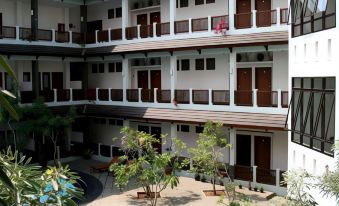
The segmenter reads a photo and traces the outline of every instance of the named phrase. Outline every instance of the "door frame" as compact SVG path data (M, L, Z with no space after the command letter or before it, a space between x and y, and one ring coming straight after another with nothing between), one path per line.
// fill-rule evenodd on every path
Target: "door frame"
M135 71L134 73L134 77L133 79L135 80L132 80L136 88L138 88L138 71L148 70L148 80L149 78L148 84L148 88L151 88L151 72L149 71L154 70L159 70L161 71L161 75L162 75L162 71L161 66L152 68L150 68L146 66L147 67L139 68L135 68L134 71ZM133 78L133 75L132 76Z
M273 150L274 140L273 135L274 137L274 133L270 132L262 132L250 131L240 130L236 130L235 133L235 139L237 135L237 134L242 135L247 135L251 136L251 166L254 166L255 160L255 139L254 141L255 136L268 137L271 139L271 146L270 163L271 169L272 169L273 163L273 155L274 151ZM234 159L236 165L236 141L234 141ZM275 168L273 168L273 169L277 169Z

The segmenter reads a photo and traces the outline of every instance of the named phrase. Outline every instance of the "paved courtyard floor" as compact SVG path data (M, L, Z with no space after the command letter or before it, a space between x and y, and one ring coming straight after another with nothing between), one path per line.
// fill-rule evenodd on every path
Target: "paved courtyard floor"
M193 179L184 177L180 177L180 183L178 187L173 190L169 188L162 192L158 204L160 206L177 206L181 205L186 206L212 206L217 205L219 197L205 197L202 191L212 189L212 185L208 183L204 183L196 181ZM91 206L137 206L148 205L148 202L144 200L140 200L136 198L136 192L143 192L142 188L135 188L135 186L131 185L121 191L114 185L113 178L105 173L93 173L91 174L100 180L104 187L102 194L94 201L86 205ZM78 170L83 172L90 173L89 168L92 165L99 163L99 162L92 160L79 160L68 163L72 169ZM275 197L268 201L256 200L256 197L251 197L253 201L251 205L266 206L281 206L286 205L285 199L281 197ZM218 189L222 189L224 188L218 185ZM227 198L224 203L228 203ZM228 205L226 204L218 204L221 205Z

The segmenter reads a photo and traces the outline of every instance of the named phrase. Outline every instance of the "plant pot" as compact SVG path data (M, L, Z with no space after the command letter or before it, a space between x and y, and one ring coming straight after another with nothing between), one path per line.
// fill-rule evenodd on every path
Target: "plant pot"
M154 198L155 196L155 192L151 192L150 195L147 195L146 192L137 192L137 198L139 199ZM160 194L161 193L157 192L157 197L160 198Z
M254 191L257 192L258 190L258 188L254 188Z
M239 189L242 189L242 185L239 185Z
M166 175L168 175L172 174L173 169L170 167L164 169L166 170L164 171Z
M213 190L203 190L203 191L206 197L207 196L221 196L225 194L225 191L223 190L216 190L216 194L215 195Z

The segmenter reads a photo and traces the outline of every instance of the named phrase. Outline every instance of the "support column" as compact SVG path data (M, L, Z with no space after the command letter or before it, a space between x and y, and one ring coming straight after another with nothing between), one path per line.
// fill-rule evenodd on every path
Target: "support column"
M236 133L235 129L230 129L230 141L229 143L233 146L230 149L230 162L229 162L231 166L235 165L235 158L236 158L235 156L236 152L235 154L236 148Z
M128 120L124 120L123 122L123 126L126 127L130 127L130 121Z
M171 90L171 102L174 98L175 100L175 92L177 81L177 57L175 56L171 56L170 59L170 76L171 80L170 78Z
M70 89L70 62L68 62L64 61L63 64L63 85L64 89Z
M39 96L40 87L39 89L39 86L40 79L39 74L39 66L38 61L34 60L36 61L32 61L32 90L36 98L37 97Z
M127 89L131 88L130 87L130 74L129 61L126 57L124 60L123 58L122 64L123 70L122 74L123 82L123 101L126 102L127 102Z
M31 38L34 42L35 41L37 40L38 26L38 0L31 0Z
M230 106L234 106L235 98L234 92L235 88L235 84L236 68L236 52L233 52L229 54L229 65L230 63L229 72L229 78L230 86L229 84L230 101Z
M80 8L80 31L83 33L87 32L87 6L85 5L81 5Z
M63 14L65 15L63 15L65 27L65 31L69 31L69 8L64 8L63 10Z
M170 2L169 1L170 5L170 35L174 35L175 33L175 26L176 10L176 0L169 0Z
M129 17L128 19L129 11L129 0L122 0L122 39L125 40L126 38L126 29L129 25Z
M16 26L17 26L21 27L22 25L22 18L23 20L22 16L22 12L23 14L22 9L22 2L18 0L16 0Z
M229 0L229 12L228 10L229 16L229 30L232 31L235 29L235 22L234 17L236 9L236 0Z

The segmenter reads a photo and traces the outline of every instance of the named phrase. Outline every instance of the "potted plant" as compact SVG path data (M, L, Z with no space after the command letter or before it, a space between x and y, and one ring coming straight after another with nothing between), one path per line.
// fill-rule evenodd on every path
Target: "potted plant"
M261 185L260 190L261 191L259 192L264 193L264 189Z
M251 190L252 190L251 183L251 181L249 181L248 184L248 189Z
M258 188L256 187L254 187L254 191L257 192L258 190Z
M194 178L196 181L200 181L200 174L196 173L194 177Z
M239 189L242 189L242 185L240 183L239 185Z

